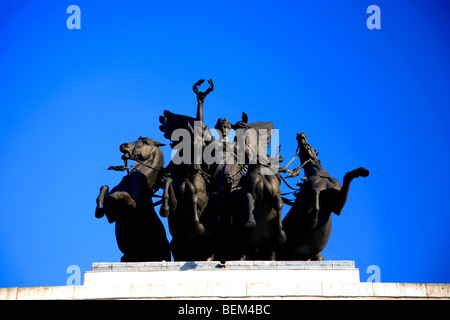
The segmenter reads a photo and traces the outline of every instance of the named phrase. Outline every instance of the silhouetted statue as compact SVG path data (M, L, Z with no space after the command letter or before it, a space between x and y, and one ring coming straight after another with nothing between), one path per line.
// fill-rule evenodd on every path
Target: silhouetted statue
M163 200L160 210L160 215L168 218L169 229L172 236L171 249L175 261L212 260L212 253L211 230L205 228L206 220L203 214L208 202L208 197L205 176L200 164L194 162L194 153L195 143L201 143L200 150L204 145L203 136L211 137L208 127L203 125L202 107L207 94L213 90L213 83L209 79L210 87L206 92L199 92L197 88L203 81L199 80L194 86L194 91L197 95L198 109L196 118L175 114L165 110L164 115L160 117L160 130L164 132L164 136L172 142L171 147L177 151L176 158L181 160L179 162L172 160L166 169L167 175L164 185ZM186 135L182 138L190 141L177 140L181 137L173 135L175 130L183 129ZM195 136L196 123L202 132L200 137ZM184 149L180 148L178 142L184 142ZM187 152L191 153L188 157L185 153ZM184 161L180 159L187 156Z
M240 182L241 189L239 190L242 201L237 202L238 206L234 211L240 211L244 210L245 214L240 215L246 218L243 243L246 260L275 260L277 247L286 241L286 236L282 228L281 213L283 203L280 188L280 182L279 165L273 166L271 161L271 157L266 154L264 150L268 148L271 141L271 135L273 128L273 122L268 122L248 123L248 117L244 112L241 120L232 127L236 130L243 129L245 134L248 130L254 130L254 133L259 133L264 134L264 137L256 136L256 143L253 147L246 143L245 145L246 151L245 153L248 169L246 173L242 178ZM283 160L278 158L276 164ZM258 153L258 149L263 152ZM254 161L250 161L252 157Z
M110 193L108 186L102 186L97 201L95 216L99 219L105 215L110 223L115 222L115 230L118 247L123 253L122 262L153 261L171 260L169 246L165 230L154 209L152 197L159 186L164 168L164 160L162 152L159 147L165 145L152 139L140 137L136 142L122 144L119 149L123 154L122 158L125 162L130 159L138 162L132 167L123 166L109 167L110 170L122 171L132 169Z
M243 120L232 126L227 119L218 119L215 128L220 135L220 139L215 139L203 122L203 105L206 97L214 88L212 80L207 80L210 86L204 93L197 89L205 80L200 80L192 86L197 98L197 118L174 114L166 110L160 120L161 124L160 128L166 138L170 139L172 148L177 149L177 156L189 161L176 164L172 161L166 169L169 174L165 181L163 201L160 211L161 216L169 218L169 228L172 235L171 249L175 260L196 259L194 260L213 259L222 261L244 259L275 259L276 244L285 242L285 235L282 229L281 218L282 201L280 189L280 178L278 172L261 173L262 168L270 168L270 157L258 149L265 150L269 146L271 131L273 127L273 122L260 122L249 124L247 115L243 112ZM255 141L239 146L236 139L232 142L228 141L228 135L231 129L242 130L243 135L249 130L253 130ZM185 157L186 150L196 149L203 156L205 150L209 150L211 158L209 162L202 158L195 161L195 153L191 152L189 157ZM188 141L179 141L180 137L173 133L178 129L183 129L187 134L182 138ZM240 146L243 158L238 161ZM267 135L261 140L260 134ZM251 163L250 158L256 160Z
M350 184L354 178L361 177L368 177L369 171L362 167L346 173L344 177L342 188L338 181L330 176L321 166L320 161L317 157L318 153L306 140L306 133L297 134L298 147L297 151L302 165L289 173L288 177L297 177L303 167L305 176L292 207L286 216L283 220L283 228L286 234L287 240L281 248L279 259L284 260L323 260L323 256L321 252L326 246L330 236L331 230L331 212L340 215L347 200Z
M215 127L218 138L214 138L209 129L203 122L203 108L206 96L215 89L212 80L208 80L209 88L202 93L198 88L205 80L201 79L194 84L193 88L197 101L196 117L175 114L165 110L160 118L160 129L168 139L174 155L165 169L163 155L159 147L165 145L150 138L139 138L136 142L122 144L120 148L125 165L108 168L112 170L129 172L110 193L108 186L102 186L97 201L96 218L106 215L110 223L115 222L117 243L123 254L121 261L158 261L171 259L170 250L175 261L232 260L324 260L321 252L327 244L331 230L331 213L340 214L346 202L351 181L355 178L368 176L370 171L361 167L345 174L342 186L323 169L315 151L309 144L304 133L297 134L298 149L294 158L283 168L278 164L284 160L279 155L269 156L266 152L273 138L273 125L272 121L248 123L248 115L242 112L242 120L234 124L223 118L218 119ZM283 173L289 172L286 178L298 176L303 168L305 175L293 201L283 198L280 189ZM172 240L169 246L164 228L153 207L161 202L160 217L167 218ZM293 170L286 170L298 154L301 165ZM285 218L281 220L283 203L292 206ZM156 203L151 200L159 189L163 189L162 199ZM234 140L229 140L230 130L234 130ZM137 162L131 166L126 165L129 159Z

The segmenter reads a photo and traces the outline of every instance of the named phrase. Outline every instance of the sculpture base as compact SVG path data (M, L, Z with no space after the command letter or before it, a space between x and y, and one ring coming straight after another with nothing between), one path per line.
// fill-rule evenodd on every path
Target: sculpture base
M114 288L130 287L132 298L191 298L195 297L206 298L216 297L221 298L263 297L282 296L311 295L320 294L322 289L321 284L342 282L351 283L359 283L359 271L355 267L353 261L316 261L312 262L298 261L230 261L222 265L218 262L161 262L139 263L104 263L94 264L92 272L85 272L85 286L91 288L103 288L114 283ZM118 297L123 293L117 292Z
M84 285L79 286L20 288L0 288L0 299L396 299L400 298L415 299L450 299L450 284L365 283L359 280L359 271L352 261L231 261L223 265L218 262L153 262L131 263L94 263L91 271L85 273Z

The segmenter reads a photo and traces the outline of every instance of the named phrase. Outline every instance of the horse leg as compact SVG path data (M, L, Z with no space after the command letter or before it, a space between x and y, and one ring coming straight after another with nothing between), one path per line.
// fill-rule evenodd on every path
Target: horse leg
M271 251L270 256L270 260L272 261L276 261L276 251L274 247Z
M111 198L117 202L117 203L121 202L120 203L119 205L123 205L123 208L133 207L131 208L135 209L137 205L134 199L132 198L131 197L129 193L124 191L117 191L109 195L109 198Z
M108 195L106 202L108 210L105 213L108 219L109 223L112 223L126 217L130 210L136 209L137 205L135 201L128 192L122 191L117 191Z
M100 188L100 192L99 195L96 200L97 206L96 205L95 216L97 218L101 218L103 217L105 213L104 211L103 204L109 192L109 187L106 185L105 185Z
M171 212L175 211L177 206L177 201L174 193L173 184L173 179L169 177L167 177L164 184L163 199L163 203L160 208L160 216L163 217L168 217L170 213Z
M313 256L310 260L313 261L324 261L324 257L321 253L317 253L317 254Z
M185 186L186 195L189 200L192 207L192 211L194 222L195 230L198 235L202 235L205 231L204 227L200 222L199 211L198 209L199 197L196 193L195 186L190 181L186 181L184 186Z
M252 174L248 183L248 187L247 192L245 196L245 200L247 207L247 213L248 215L246 225L247 228L251 228L256 226L256 223L254 215L255 205L256 200L262 198L264 191L264 179L260 175L256 175Z
M200 174L194 174L190 180L190 184L192 189L190 190L196 197L194 205L194 210L195 218L199 225L200 229L202 235L204 231L204 228L200 221L201 216L208 203L208 197L206 191L206 186L205 182L203 178Z
M356 169L346 173L344 176L343 183L342 187L339 193L339 196L336 207L333 211L335 214L340 215L347 200L348 196L349 188L351 183L354 178L362 177L366 177L369 175L369 171L366 169L362 167Z
M208 197L206 193L207 192L200 192L196 194L197 198L197 213L199 220L203 212L207 205L208 201Z
M280 194L279 194L274 197L274 209L275 209L277 213L278 225L278 231L277 229L278 237L278 244L282 244L286 242L286 235L284 231L283 232L281 213L283 202L282 198Z
M313 190L313 193L312 208L310 212L310 213L312 217L312 221L311 228L315 228L317 225L318 221L318 217L320 209L320 202L319 204L320 196L320 190L316 189Z
M197 194L193 194L191 197L191 201L193 212L194 222L195 230L198 235L202 235L204 233L205 229L202 223L200 223L199 212L198 207L199 197Z
M215 258L214 253L213 243L210 241L208 244L207 248L206 261L214 261Z
M248 216L247 217L247 221L245 225L247 228L251 228L256 227L256 223L253 212L255 208L255 200L252 194L248 192L247 192L245 196L245 201L247 208L246 207Z

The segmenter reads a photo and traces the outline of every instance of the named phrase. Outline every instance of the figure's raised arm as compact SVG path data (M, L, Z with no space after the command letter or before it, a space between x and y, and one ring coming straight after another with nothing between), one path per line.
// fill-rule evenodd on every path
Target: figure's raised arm
M214 87L212 79L209 79L208 82L210 86L205 92L198 91L198 86L200 86L205 80L203 79L199 79L193 86L193 90L195 94L196 92L198 105L197 108L197 117L196 115L197 120L201 122L203 125L203 104L207 95L212 91L213 91Z
M174 132L178 129L184 129L192 135L191 138L194 138L194 130L197 121L201 121L202 138L206 141L211 141L212 136L207 126L203 125L203 105L205 98L214 88L212 80L208 80L210 87L204 92L199 92L198 88L205 80L201 79L194 84L193 89L194 93L196 93L198 104L196 117L192 117L173 113L167 110L164 110L163 115L159 117L160 124L159 129L164 133L164 137L168 139L173 143L169 144L172 148L176 148L176 146L180 146L179 135L177 134L173 136ZM195 139L191 139L191 141L195 141Z

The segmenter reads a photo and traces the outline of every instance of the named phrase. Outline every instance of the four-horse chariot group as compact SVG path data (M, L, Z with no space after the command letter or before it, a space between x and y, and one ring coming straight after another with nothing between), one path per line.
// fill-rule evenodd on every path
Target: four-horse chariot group
M196 118L172 113L166 110L160 118L160 129L171 143L174 155L168 165L164 167L164 158L160 147L166 145L153 139L140 137L137 141L120 145L124 166L111 166L110 170L127 171L121 182L111 190L106 186L102 186L97 201L95 216L99 218L106 216L110 223L115 222L115 230L118 247L123 253L122 262L152 261L170 261L172 254L174 261L283 260L324 260L321 252L327 244L331 230L331 213L340 214L346 202L350 184L354 178L367 176L370 172L364 168L358 168L345 174L342 185L322 168L317 152L308 142L304 133L297 134L298 145L293 161L298 155L301 166L291 170L281 166L282 158L277 154L271 157L266 153L274 131L272 122L261 122L249 123L247 114L243 113L241 121L233 125L226 119L219 119L215 127L218 137L214 138L208 127L203 122L203 105L206 97L214 88L213 80L208 80L209 88L203 93L198 88L205 80L200 80L192 86L198 101ZM279 186L285 179L298 176L303 168L304 176L294 189L295 201L283 197ZM172 239L169 245L164 227L154 208L160 204L159 215L167 220ZM291 208L282 220L282 205L287 205ZM234 129L234 137L231 142L228 135ZM128 166L128 160L136 161L133 165ZM162 196L156 194L162 188Z

